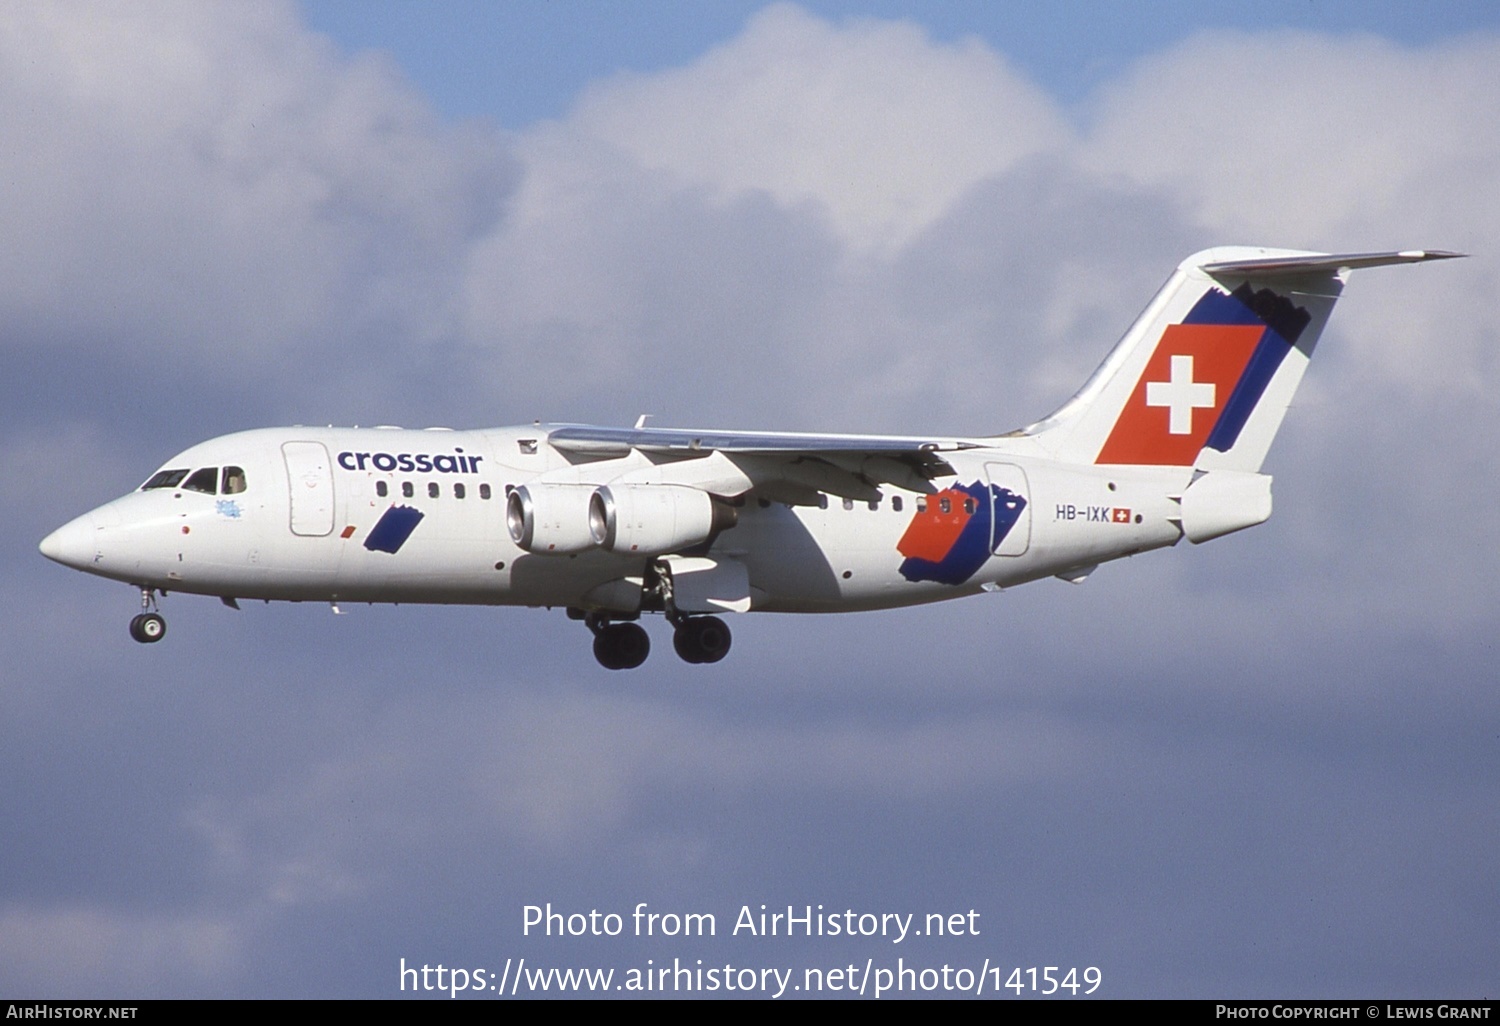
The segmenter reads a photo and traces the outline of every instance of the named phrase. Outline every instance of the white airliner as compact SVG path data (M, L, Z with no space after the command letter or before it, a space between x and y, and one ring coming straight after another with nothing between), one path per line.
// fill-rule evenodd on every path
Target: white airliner
M552 425L465 431L294 427L248 431L203 442L172 458L139 488L60 527L39 545L50 560L138 587L143 611L129 625L137 642L158 642L166 631L155 597L175 591L215 596L236 609L241 598L339 603L408 602L562 607L592 630L597 661L612 670L637 667L650 651L640 614L660 611L675 627L674 648L689 663L715 663L729 651L731 632L718 614L752 611L832 612L896 607L966 596L1048 577L1080 582L1101 563L1188 540L1198 543L1260 523L1271 514L1271 479L1259 469L1350 270L1462 256L1440 250L1343 254L1223 246L1186 259L1079 392L1051 416L1022 430L986 437L832 435L657 429Z

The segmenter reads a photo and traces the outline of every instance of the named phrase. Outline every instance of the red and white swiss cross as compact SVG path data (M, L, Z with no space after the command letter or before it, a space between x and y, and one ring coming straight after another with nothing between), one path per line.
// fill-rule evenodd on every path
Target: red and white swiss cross
M1263 325L1178 324L1167 327L1095 462L1101 464L1140 464L1192 466L1245 370L1265 330Z

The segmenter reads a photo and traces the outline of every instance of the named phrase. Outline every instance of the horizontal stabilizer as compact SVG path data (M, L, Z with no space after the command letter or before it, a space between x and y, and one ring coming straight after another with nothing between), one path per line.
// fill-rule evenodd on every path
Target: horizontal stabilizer
M1335 274L1345 270L1464 257L1468 254L1439 250L1410 250L1369 253L1321 255L1317 254L1289 257L1224 261L1201 264L1201 269L1214 276L1252 275L1259 278L1316 274Z

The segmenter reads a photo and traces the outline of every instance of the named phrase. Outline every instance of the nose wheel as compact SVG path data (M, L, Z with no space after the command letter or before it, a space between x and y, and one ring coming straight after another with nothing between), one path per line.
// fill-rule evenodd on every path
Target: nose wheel
M129 630L131 637L136 641L142 643L153 643L159 641L165 635L166 627L164 618L157 613L140 613L131 620Z
M165 636L166 624L164 619L156 610L155 589L141 587L141 607L143 611L132 619L129 626L130 636L139 643L155 643Z

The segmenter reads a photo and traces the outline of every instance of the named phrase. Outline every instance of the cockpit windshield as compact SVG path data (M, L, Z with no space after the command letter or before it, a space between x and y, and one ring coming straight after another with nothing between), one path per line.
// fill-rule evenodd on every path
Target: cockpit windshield
M184 490L192 491L211 495L215 494L218 475L218 468L203 468L190 475L181 485Z
M196 471L186 469L167 469L157 472L142 486L141 490L176 488L211 495L217 494L228 495L240 494L246 490L246 477L244 469L237 466L203 468Z
M142 490L147 490L177 487L189 473L189 469L166 469L158 472L154 475L142 486Z

